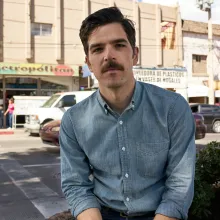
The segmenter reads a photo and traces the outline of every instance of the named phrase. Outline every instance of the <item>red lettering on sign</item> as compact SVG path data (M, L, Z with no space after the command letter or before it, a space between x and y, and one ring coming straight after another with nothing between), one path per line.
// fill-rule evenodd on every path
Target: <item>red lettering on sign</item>
M74 71L71 67L64 65L60 65L56 66L53 70L54 74L57 76L72 76L74 75Z

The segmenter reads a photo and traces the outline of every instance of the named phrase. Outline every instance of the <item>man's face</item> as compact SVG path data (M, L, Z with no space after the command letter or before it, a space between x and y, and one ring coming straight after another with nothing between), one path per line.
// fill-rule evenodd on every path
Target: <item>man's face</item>
M93 72L99 82L100 87L112 88L116 88L121 87L131 80L133 80L133 73L132 71L133 65L136 65L138 60L138 47L133 50L127 38L127 36L121 24L117 23L112 23L99 27L93 31L88 40L88 54L86 60L91 72Z

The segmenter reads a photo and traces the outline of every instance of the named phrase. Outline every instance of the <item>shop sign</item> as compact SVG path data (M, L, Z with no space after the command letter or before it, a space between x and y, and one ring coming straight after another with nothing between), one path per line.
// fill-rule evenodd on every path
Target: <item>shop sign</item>
M44 104L50 97L48 96L13 96L14 98L14 102L15 108L14 115L34 115L38 113L38 108Z
M134 68L133 70L135 79L138 81L139 81L156 85L163 88L186 88L187 86L187 73L185 68L165 69L167 68Z
M79 67L75 65L68 65L60 64L56 65L52 64L40 64L22 63L0 63L0 74L11 75L25 75L44 76L53 76L51 75L58 76L79 76Z

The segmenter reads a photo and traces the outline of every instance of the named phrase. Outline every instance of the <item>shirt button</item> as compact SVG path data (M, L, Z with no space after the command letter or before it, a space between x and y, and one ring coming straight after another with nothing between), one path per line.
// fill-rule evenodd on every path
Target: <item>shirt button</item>
M130 176L126 173L125 176L127 178Z
M122 151L125 151L125 147L122 147Z
M119 121L119 124L122 125L123 123L123 121Z
M131 200L127 197L126 200L128 202Z

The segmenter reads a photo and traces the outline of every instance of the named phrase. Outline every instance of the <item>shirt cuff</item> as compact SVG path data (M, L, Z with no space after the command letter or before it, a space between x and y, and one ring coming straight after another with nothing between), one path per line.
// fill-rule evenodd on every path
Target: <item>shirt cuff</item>
M188 216L185 212L184 214L182 209L181 211L180 209L174 202L168 201L170 202L162 202L159 206L155 213L156 214L160 214L168 217L173 218L184 220L187 220Z
M101 210L101 207L99 203L95 197L94 198L86 199L78 203L75 209L76 210L72 210L72 215L76 218L79 214L88 209L93 208L99 208L97 209Z

